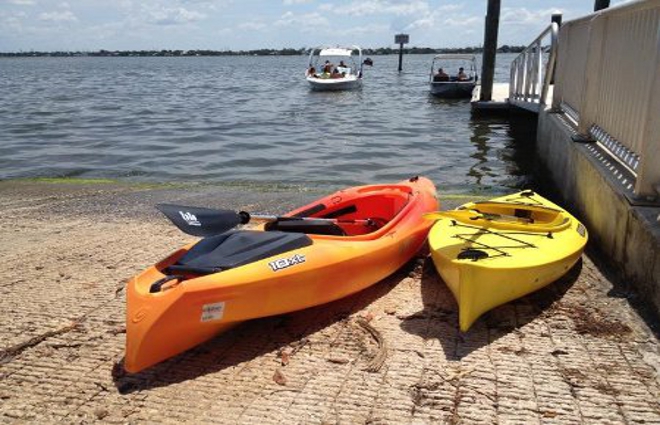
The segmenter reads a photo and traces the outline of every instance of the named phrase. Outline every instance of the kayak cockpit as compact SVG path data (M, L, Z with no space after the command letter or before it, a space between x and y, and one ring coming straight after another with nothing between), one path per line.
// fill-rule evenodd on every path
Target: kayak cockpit
M475 202L462 207L454 211L447 212L447 214L455 214L451 217L467 223L475 224L486 221L490 227L514 230L520 230L542 232L555 232L565 229L569 224L569 218L563 211L558 209L542 206L519 203L487 201L483 202Z
M336 227L335 232L331 232L326 228L321 232L310 231L305 233L320 235L355 237L374 234L376 238L383 228L393 226L411 200L412 192L408 186L377 186L365 187L363 192L356 196L348 196L344 198L340 192L317 203L292 212L290 217L305 218L307 222L314 218L323 219L334 219ZM284 228L279 227L286 221L281 221L274 223L266 224L265 230L278 230L295 231L295 224L287 223ZM306 226L300 223L300 229Z
M320 235L342 236L346 236L346 233L342 227L337 223L324 220L304 219L306 220L294 219L288 219L285 217L265 224L264 230L269 231L276 231L300 233Z

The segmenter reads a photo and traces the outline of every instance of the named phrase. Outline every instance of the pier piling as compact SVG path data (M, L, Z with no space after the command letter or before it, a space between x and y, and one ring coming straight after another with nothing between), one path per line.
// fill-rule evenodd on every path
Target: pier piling
M492 94L495 66L495 59L497 47L497 41L499 24L500 8L500 0L488 0L487 14L485 20L485 26L482 69L480 101L490 101L492 98Z
M594 7L594 12L596 12L600 10L608 8L610 5L610 0L595 0Z

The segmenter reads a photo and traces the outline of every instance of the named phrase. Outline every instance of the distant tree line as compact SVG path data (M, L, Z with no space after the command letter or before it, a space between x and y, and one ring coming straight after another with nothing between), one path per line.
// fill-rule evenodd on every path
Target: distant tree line
M39 51L19 52L0 52L0 57L76 57L80 56L93 57L121 57L144 56L169 57L210 56L282 56L309 55L311 48L285 48L281 49L231 50L123 50L106 50L102 49L97 51L65 51L43 52ZM410 47L403 49L405 54L427 54L450 53L481 53L483 49L479 47L451 48ZM363 48L363 55L388 55L398 53L399 48L382 47L380 48ZM526 46L515 46L503 45L496 50L500 53L517 53L523 51Z

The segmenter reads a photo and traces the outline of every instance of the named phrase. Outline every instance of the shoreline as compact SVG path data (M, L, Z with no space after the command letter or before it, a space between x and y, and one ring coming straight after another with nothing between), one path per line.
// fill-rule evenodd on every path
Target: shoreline
M174 192L178 190L183 191L193 190L246 193L251 195L260 194L287 194L300 193L312 196L323 196L334 191L359 184L333 185L327 189L320 186L314 187L304 187L278 182L273 184L258 182L245 183L241 182L203 181L184 182L180 181L155 182L143 181L134 181L110 178L51 177L21 177L19 178L0 179L0 188L16 186L30 187L34 189L51 185L64 187L99 188L110 188L114 190L124 189L128 191L169 190ZM492 194L486 193L482 190L471 192L450 192L444 193L438 188L439 198L451 201L452 209L457 202L469 202L479 200L485 200L506 193L502 191L496 191ZM511 188L510 192L521 190Z

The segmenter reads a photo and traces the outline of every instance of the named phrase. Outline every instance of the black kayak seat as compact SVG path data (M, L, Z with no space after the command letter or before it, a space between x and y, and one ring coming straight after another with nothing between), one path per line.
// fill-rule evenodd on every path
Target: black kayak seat
M202 239L196 244L174 264L167 268L167 273L184 272L199 274L209 274L237 267L257 261L279 254L299 248L311 245L313 241L306 234L298 233L288 233L277 231L271 231L267 232L246 230L235 230Z
M345 236L346 234L342 228L336 224L330 221L324 220L304 219L306 220L284 218L265 224L265 230L270 231L279 231L295 233L302 233L324 235Z

